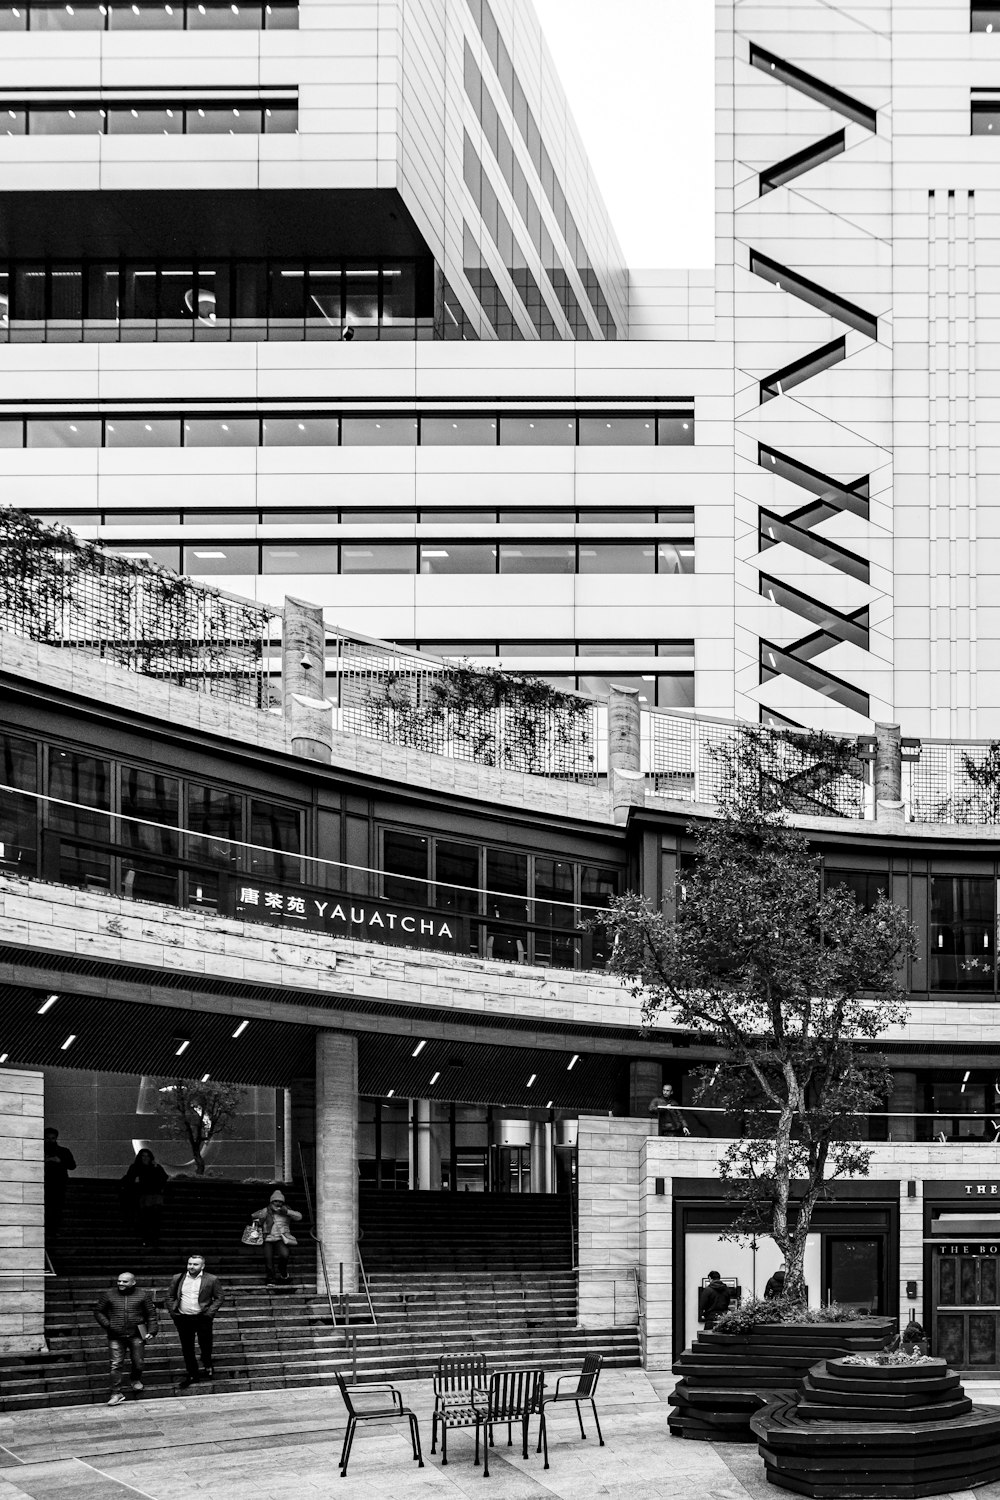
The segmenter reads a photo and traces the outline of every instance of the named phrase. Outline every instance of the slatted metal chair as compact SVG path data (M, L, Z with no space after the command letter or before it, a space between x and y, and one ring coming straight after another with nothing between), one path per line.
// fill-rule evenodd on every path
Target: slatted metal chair
M528 1426L532 1415L538 1415L542 1424L540 1439L544 1446L547 1463L547 1442L544 1431L544 1413L542 1403L544 1388L544 1372L537 1368L498 1370L491 1375L487 1390L470 1392L467 1401L446 1404L436 1415L441 1438L442 1465L447 1464L447 1435L449 1430L460 1427L474 1427L476 1444L474 1462L479 1464L480 1432L483 1439L483 1477L489 1477L489 1449L492 1443L493 1428L497 1425L508 1425L508 1446L512 1446L512 1428L518 1422L522 1429L522 1456L528 1458Z
M403 1406L401 1394L393 1385L386 1383L371 1383L350 1386L338 1371L336 1378L347 1412L347 1425L339 1463L342 1477L346 1477L350 1454L355 1432L359 1423L404 1418L408 1419L414 1460L424 1468L417 1416L412 1410ZM354 1392L365 1397L380 1392L390 1392L389 1404L354 1406Z
M575 1403L582 1438L586 1440L587 1435L584 1428L580 1406L582 1401L589 1401L593 1412L600 1446L605 1446L594 1398L603 1363L603 1356L599 1352L586 1355L575 1388L562 1391L560 1387L564 1381L573 1376L562 1376L557 1379L553 1394L542 1397L540 1433L537 1451L541 1451L543 1434L545 1430L545 1410L552 1405L570 1403ZM545 1468L549 1467L546 1443Z
M470 1406L475 1395L487 1399L490 1375L485 1357L476 1355L457 1355L439 1357L433 1383L435 1402L432 1418L432 1438L431 1455L435 1454L439 1423L443 1420L442 1414L449 1406L462 1408Z

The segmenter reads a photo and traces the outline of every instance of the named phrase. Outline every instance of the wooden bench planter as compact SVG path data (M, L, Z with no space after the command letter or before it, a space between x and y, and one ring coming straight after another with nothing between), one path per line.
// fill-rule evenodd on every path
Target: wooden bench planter
M799 1382L818 1360L854 1353L874 1352L885 1347L895 1333L895 1321L886 1317L839 1324L805 1323L767 1324L737 1335L703 1330L673 1365L673 1373L681 1378L668 1399L671 1408L668 1424L671 1435L697 1440L756 1441L749 1421L765 1404L782 1395L789 1400L797 1393Z
M854 1500L875 1495L900 1500L967 1490L1000 1479L1000 1409L974 1406L962 1388L959 1376L940 1359L914 1366L853 1366L835 1358L819 1361L805 1376L796 1395L775 1397L750 1420L771 1484L809 1496Z

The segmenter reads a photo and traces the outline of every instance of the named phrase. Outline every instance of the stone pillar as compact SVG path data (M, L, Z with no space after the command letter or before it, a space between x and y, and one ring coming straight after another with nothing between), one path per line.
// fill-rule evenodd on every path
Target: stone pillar
M43 1167L44 1079L42 1073L0 1068L0 1206L3 1226L0 1239L0 1352L33 1353L46 1349L44 1330L44 1171Z
M661 1064L657 1061L648 1059L635 1059L629 1062L629 1115L635 1117L647 1116L651 1099L660 1094L663 1081ZM654 1120L650 1127L650 1134L657 1134L657 1128Z
M295 694L308 699L322 700L325 696L325 627L322 608L287 596L284 601L284 615L282 637L282 697L284 713L288 717L290 700Z
M893 1072L893 1091L888 1100L887 1108L890 1113L889 1128L889 1140L894 1142L899 1141L912 1141L916 1139L915 1120L912 1114L906 1120L897 1117L904 1112L917 1110L916 1093L917 1080L915 1071L903 1071Z
M356 1035L320 1030L316 1042L316 1231L323 1240L332 1291L339 1291L339 1266L343 1262L345 1291L356 1291L356 1268L358 1225L358 1045ZM317 1257L317 1284L322 1289L322 1270Z
M644 781L641 770L641 721L638 691L611 685L608 708L608 751L609 785L613 815L616 823L625 823L630 806L643 806L645 798Z
M333 706L328 701L295 694L285 701L285 714L289 726L292 752L302 757L330 765L332 759L333 727Z
M874 776L874 792L877 818L895 822L901 821L902 807L902 773L901 734L899 725L875 723L876 753Z

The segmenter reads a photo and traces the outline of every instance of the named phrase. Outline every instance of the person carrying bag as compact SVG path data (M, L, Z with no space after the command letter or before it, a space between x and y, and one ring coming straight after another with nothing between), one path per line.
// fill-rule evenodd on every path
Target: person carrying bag
M262 1227L266 1285L289 1282L289 1247L297 1245L297 1241L291 1229L291 1220L301 1221L302 1214L287 1206L283 1193L276 1189L271 1195L268 1206L252 1213L251 1220Z

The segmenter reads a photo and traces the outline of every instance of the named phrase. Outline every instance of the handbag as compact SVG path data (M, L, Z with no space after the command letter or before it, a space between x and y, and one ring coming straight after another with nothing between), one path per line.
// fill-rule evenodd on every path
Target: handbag
M259 1246L263 1243L264 1235L263 1227L257 1222L251 1222L244 1229L242 1235L242 1243L251 1246Z

